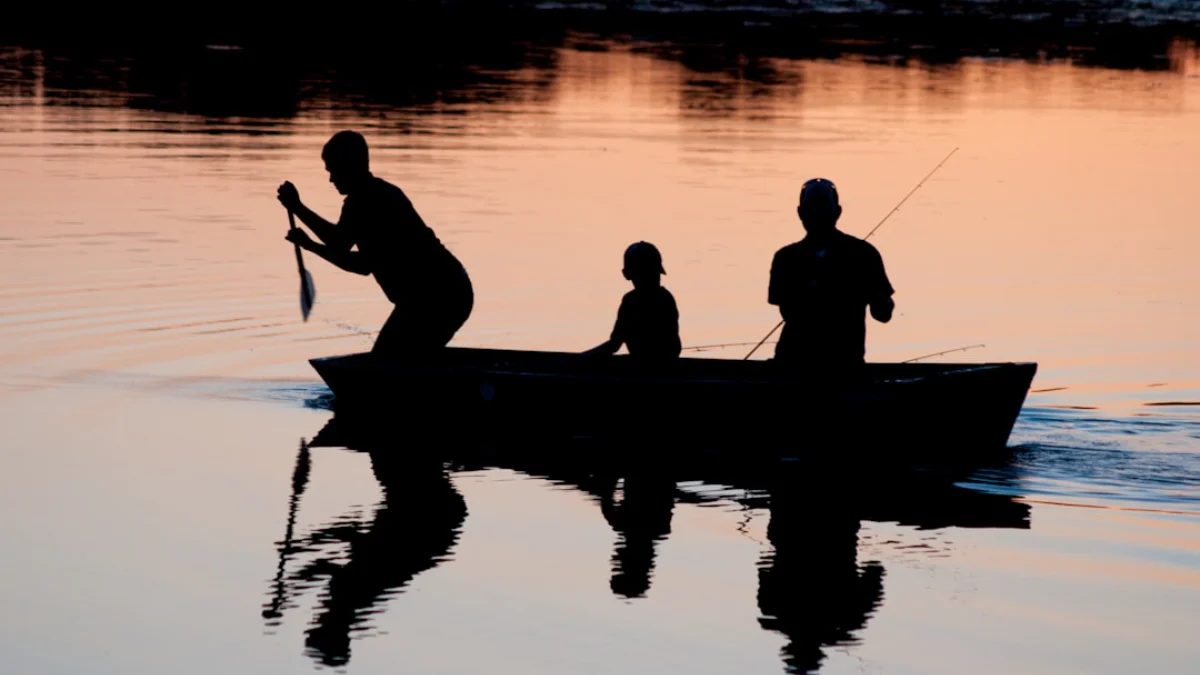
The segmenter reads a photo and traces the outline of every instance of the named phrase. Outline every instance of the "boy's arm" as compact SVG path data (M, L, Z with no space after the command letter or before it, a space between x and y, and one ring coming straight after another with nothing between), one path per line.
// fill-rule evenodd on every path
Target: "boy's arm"
M588 356L610 356L616 353L620 348L624 342L622 331L622 322L619 316L612 333L609 339L597 346L584 352L583 355Z
M610 356L616 353L619 349L622 343L611 339L599 345L582 353L583 356Z
M615 323L610 338L603 343L583 353L586 356L595 356L599 355L610 356L616 353L624 343L625 339L626 311L625 312L626 302L623 300Z
M679 357L682 353L682 343L680 335L680 316L677 303L673 295L668 294L669 299L671 343L674 356Z

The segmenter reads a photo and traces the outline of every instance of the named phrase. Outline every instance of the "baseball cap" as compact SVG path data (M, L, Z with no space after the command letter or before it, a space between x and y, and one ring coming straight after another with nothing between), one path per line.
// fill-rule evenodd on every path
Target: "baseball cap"
M839 198L836 186L826 178L814 178L805 182L800 191L799 202L801 206L809 205L832 210L839 205Z
M639 241L629 246L626 250L624 256L624 265L627 270L656 270L661 274L666 274L662 264L662 258L659 251L654 245L644 241Z

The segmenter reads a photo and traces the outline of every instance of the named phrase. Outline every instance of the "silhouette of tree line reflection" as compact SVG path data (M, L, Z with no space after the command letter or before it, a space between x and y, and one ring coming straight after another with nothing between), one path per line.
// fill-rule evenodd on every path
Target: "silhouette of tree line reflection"
M1167 71L1177 66L1177 45L1200 40L1200 24L1194 21L1138 26L1131 23L1074 23L1055 13L1038 22L1015 18L1000 11L955 13L919 2L910 14L797 14L793 16L739 17L736 12L660 13L631 12L618 4L607 11L552 11L502 3L416 3L388 21L348 26L349 18L323 17L316 25L288 30L247 22L206 24L203 16L182 32L103 30L91 24L84 34L65 29L47 35L8 26L7 44L20 46L0 57L0 96L28 97L43 90L45 105L121 105L132 109L213 117L289 120L307 109L331 109L364 113L431 104L505 105L519 101L548 100L553 94L561 49L606 50L617 44L678 64L699 75L717 73L754 86L745 95L769 95L772 85L787 78L771 65L771 59L835 59L850 56L897 67L959 68L966 57L1010 58L1033 62L1062 58L1087 66ZM692 97L707 84L716 100L728 100L728 80L696 77L687 86ZM252 126L213 133L267 133Z
M757 600L762 628L782 635L787 640L780 655L787 672L810 672L821 666L827 649L851 643L883 601L885 568L877 561L859 562L859 533L861 520L890 521L925 529L954 527L1029 528L1029 507L1010 497L955 486L952 479L966 471L915 482L854 469L835 458L853 456L835 452L789 466L723 467L717 464L683 466L654 452L661 439L632 440L617 447L604 443L583 451L557 445L488 443L441 433L434 442L406 430L354 426L335 418L308 444L302 444L297 461L285 540L279 543L280 563L262 616L271 625L278 624L296 594L325 583L306 635L306 654L325 666L344 666L350 661L352 636L369 628L370 618L421 573L451 558L469 510L451 477L453 471L504 468L569 486L589 496L618 537L612 556L611 592L626 599L644 596L652 586L658 545L670 534L675 503L701 503L730 498L678 489L678 481L695 479L747 489L736 501L769 514L767 536L770 547L759 563ZM296 539L293 534L295 505L307 482L311 448L342 448L367 454L384 496L367 523L354 516L338 519ZM288 559L299 554L316 557L288 573Z

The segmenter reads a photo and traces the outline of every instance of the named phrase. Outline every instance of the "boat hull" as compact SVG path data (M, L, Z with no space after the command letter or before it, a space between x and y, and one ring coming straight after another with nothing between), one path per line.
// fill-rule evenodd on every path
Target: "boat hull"
M1032 363L934 364L868 364L853 375L834 376L783 372L769 362L685 358L658 368L644 367L620 356L593 362L567 353L449 348L443 357L425 362L384 362L364 353L314 359L310 363L333 392L336 414L370 423L465 427L483 434L608 436L665 447L686 444L691 450L704 443L727 451L788 457L855 447L857 457L867 448L882 456L894 453L980 453L1004 449L1038 367Z

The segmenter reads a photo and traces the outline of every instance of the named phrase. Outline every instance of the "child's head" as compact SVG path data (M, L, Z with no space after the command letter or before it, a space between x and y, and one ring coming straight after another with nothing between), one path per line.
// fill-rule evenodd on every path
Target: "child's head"
M649 284L657 284L661 275L666 274L663 267L661 254L654 245L644 241L640 241L633 244L626 249L624 256L624 262L623 275L637 286Z

